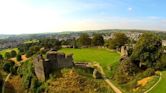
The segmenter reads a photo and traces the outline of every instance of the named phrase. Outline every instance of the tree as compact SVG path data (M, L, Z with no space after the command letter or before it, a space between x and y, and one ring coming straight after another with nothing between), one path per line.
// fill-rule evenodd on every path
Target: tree
M136 44L130 57L132 61L140 67L143 65L146 67L153 67L151 68L155 67L155 66L162 55L162 43L160 38L156 34L150 33L144 33L140 38Z
M104 44L104 40L102 35L100 34L94 34L92 41L92 45L97 46L103 46Z
M79 42L81 46L90 46L91 44L91 39L90 39L88 34L86 33L82 33L84 34L81 34L79 38Z
M26 53L26 57L28 58L32 56L34 54L32 52L28 51Z
M111 40L110 38L109 48L113 49L118 48L119 48L128 42L128 37L123 33L114 33L114 36Z
M1 53L0 55L0 60L3 60L4 59Z
M22 59L21 55L19 53L16 58L18 60L16 61L21 61Z
M31 46L29 50L31 52L33 53L31 54L34 54L38 52L39 52L40 48L39 46L35 45L36 46Z
M139 70L139 69L135 64L131 62L130 58L128 58L126 59L121 61L116 70L116 73L114 73L114 79L119 83L125 83L131 80L134 75L136 75L136 74Z
M3 66L3 70L9 73L12 72L12 69L14 65L14 62L12 61L9 61L5 62Z
M59 50L61 47L61 42L57 39L53 39L48 38L44 39L41 39L40 42L41 47L43 47L47 49L49 49L53 48L57 50Z
M7 59L11 58L11 54L8 52L5 53L5 58Z
M11 53L11 57L16 57L17 53L15 50L12 50Z

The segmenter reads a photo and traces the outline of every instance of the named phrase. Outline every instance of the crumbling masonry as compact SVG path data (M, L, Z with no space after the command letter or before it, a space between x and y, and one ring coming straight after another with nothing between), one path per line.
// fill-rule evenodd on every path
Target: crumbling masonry
M42 81L45 81L46 79L49 75L51 73L56 70L61 68L72 67L74 66L73 57L72 59L72 54L69 55L65 55L64 53L59 53L55 51L51 51L46 54L46 58L42 58L44 57L42 55L38 55L37 58L34 58L34 63L33 61L35 73L38 79Z

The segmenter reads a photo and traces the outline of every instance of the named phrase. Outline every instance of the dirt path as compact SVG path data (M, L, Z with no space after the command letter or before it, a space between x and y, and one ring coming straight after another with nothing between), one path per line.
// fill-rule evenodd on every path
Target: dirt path
M113 89L115 93L123 93L119 90L121 89L119 89L107 78L106 77L102 67L98 64L93 64L93 67L97 69L101 74L105 82Z
M11 74L12 73L9 73L4 82L2 88L2 93L5 93L5 85L7 84L5 84L8 80Z

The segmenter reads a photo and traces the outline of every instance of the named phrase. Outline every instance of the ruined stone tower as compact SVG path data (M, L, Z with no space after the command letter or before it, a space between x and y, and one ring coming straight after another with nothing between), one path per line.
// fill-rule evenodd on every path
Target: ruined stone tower
M42 81L45 81L46 79L49 75L51 73L54 71L58 70L57 69L69 67L73 67L74 66L73 57L72 59L72 54L68 55L66 55L63 53L59 53L55 51L49 51L48 53L47 51L46 58L42 58L44 57L42 55L38 55L35 59L34 57L34 67L35 73L38 79Z

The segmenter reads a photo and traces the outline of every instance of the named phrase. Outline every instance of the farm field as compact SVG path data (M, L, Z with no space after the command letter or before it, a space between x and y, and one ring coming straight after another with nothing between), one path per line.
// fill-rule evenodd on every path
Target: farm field
M119 61L120 56L117 52L113 51L109 51L105 49L97 48L91 48L75 49L65 48L63 49L62 49L58 52L63 52L68 54L73 53L74 62L96 62L100 64L103 68L106 74L108 75L110 71L107 70L109 70L109 66L112 66L118 63Z
M161 78L162 77L160 82L153 88L155 89L153 89L148 93L165 93L166 91L165 85L166 83L166 71L163 71L162 74Z

